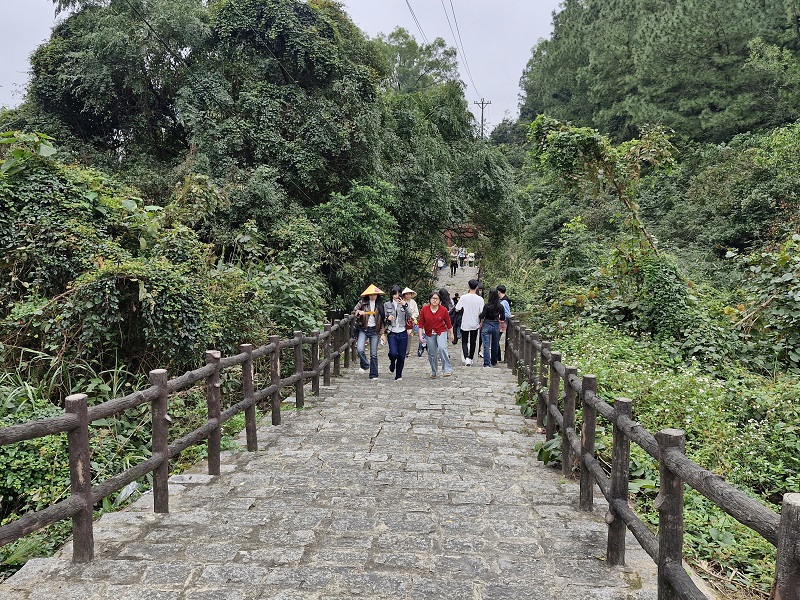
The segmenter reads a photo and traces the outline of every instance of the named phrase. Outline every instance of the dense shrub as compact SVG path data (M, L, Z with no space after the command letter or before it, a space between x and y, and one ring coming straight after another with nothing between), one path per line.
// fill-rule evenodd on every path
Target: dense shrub
M741 369L729 369L724 378L701 363L676 363L667 347L647 338L636 340L613 328L587 322L572 324L554 344L569 363L577 366L580 373L594 373L598 379L598 393L609 402L620 395L634 400L634 418L652 433L670 427L685 430L687 438L687 455L700 465L721 475L741 489L776 507L784 493L800 492L800 460L798 456L800 412L793 401L799 391L793 378L765 379ZM768 592L774 572L774 548L758 535L738 523L696 492L688 492L685 503L686 519L685 551L690 558L746 587L751 586ZM636 480L647 479L657 482L658 473L655 461L634 446L632 468L632 489L636 495L638 507L646 519L655 524L656 518L649 486L640 487ZM601 455L610 445L610 439L603 437L599 445Z

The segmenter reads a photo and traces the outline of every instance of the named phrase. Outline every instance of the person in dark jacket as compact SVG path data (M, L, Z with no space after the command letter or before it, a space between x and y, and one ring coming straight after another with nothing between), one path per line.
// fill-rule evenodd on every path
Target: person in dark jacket
M500 322L500 333L501 339L506 330L509 321L511 317L511 302L506 293L506 285L501 284L496 287L500 301L504 308L505 320ZM497 358L498 362L502 362L502 358L499 352ZM502 347L503 343L500 343L498 348Z
M489 298L480 315L481 323L481 336L483 343L483 367L496 366L499 355L500 322L505 320L505 309L501 302L496 288L489 293Z
M459 293L457 291L452 298L453 306L449 312L453 326L454 336L453 344L457 344L459 342L461 335L461 325L463 314L463 309L459 310L457 308L460 297Z

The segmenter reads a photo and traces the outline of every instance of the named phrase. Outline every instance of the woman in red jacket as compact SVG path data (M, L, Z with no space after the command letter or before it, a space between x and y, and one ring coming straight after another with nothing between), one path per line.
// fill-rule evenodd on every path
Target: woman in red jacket
M448 339L452 342L454 337L451 321L447 309L441 305L439 292L435 291L430 295L430 302L421 309L419 319L419 339L422 344L423 332L427 338L429 360L432 370L431 378L437 378L438 358L441 357L443 377L448 377L452 375L453 369L450 362L447 343Z

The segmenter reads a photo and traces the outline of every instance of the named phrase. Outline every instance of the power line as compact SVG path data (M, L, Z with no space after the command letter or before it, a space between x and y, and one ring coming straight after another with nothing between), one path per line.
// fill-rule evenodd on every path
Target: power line
M408 7L411 13L412 17L416 24L424 41L426 45L429 44L428 40L422 29L421 25L412 8L409 0L405 0Z
M453 29L447 9L444 3L444 0L440 0L442 1L442 6L444 10L448 25L452 34L454 42L457 44L455 31ZM474 83L473 84L473 88L475 88ZM471 81L471 76L470 79ZM477 88L476 91L477 93Z
M461 47L462 53L463 58L466 70L473 87L478 95L481 96L481 95L476 86L472 77L471 70L469 66L458 23L453 3L453 0L450 0L450 4L453 15L453 19L456 26L456 30L458 34L458 41ZM446 7L444 12L447 14ZM444 0L442 0L443 5L444 7ZM449 17L448 22L449 24Z

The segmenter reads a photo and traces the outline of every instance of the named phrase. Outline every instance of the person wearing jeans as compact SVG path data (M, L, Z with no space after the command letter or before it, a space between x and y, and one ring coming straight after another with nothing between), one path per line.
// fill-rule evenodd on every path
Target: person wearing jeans
M353 314L356 318L356 326L358 330L357 347L357 352L360 362L360 371L365 374L368 370L370 379L378 379L378 356L379 338L383 331L385 319L384 305L377 297L385 293L372 284L362 294L360 299L354 308ZM370 343L370 359L367 363L365 352L365 345L368 338Z
M427 339L429 360L432 371L431 378L435 379L438 375L438 362L440 357L442 361L442 371L444 378L452 375L453 369L449 359L448 346L448 339L451 343L454 339L452 325L447 309L440 305L441 298L439 292L435 291L430 295L430 303L421 309L419 320L419 338L421 343L424 335Z
M362 373L369 372L369 378L374 379L378 377L378 354L379 340L380 336L375 327L369 327L359 331L357 342L357 352L360 362L360 369ZM367 361L365 348L367 339L369 340L370 348L370 356L369 361Z
M505 309L501 303L497 290L492 290L489 295L489 298L480 315L481 323L481 337L483 344L483 366L487 367L496 365L499 357L500 321L505 319Z
M401 380L406 356L409 336L406 328L407 322L413 321L412 305L403 297L400 285L394 285L390 290L391 300L385 303L384 308L388 332L388 339L390 364L389 371L395 373L395 380Z

